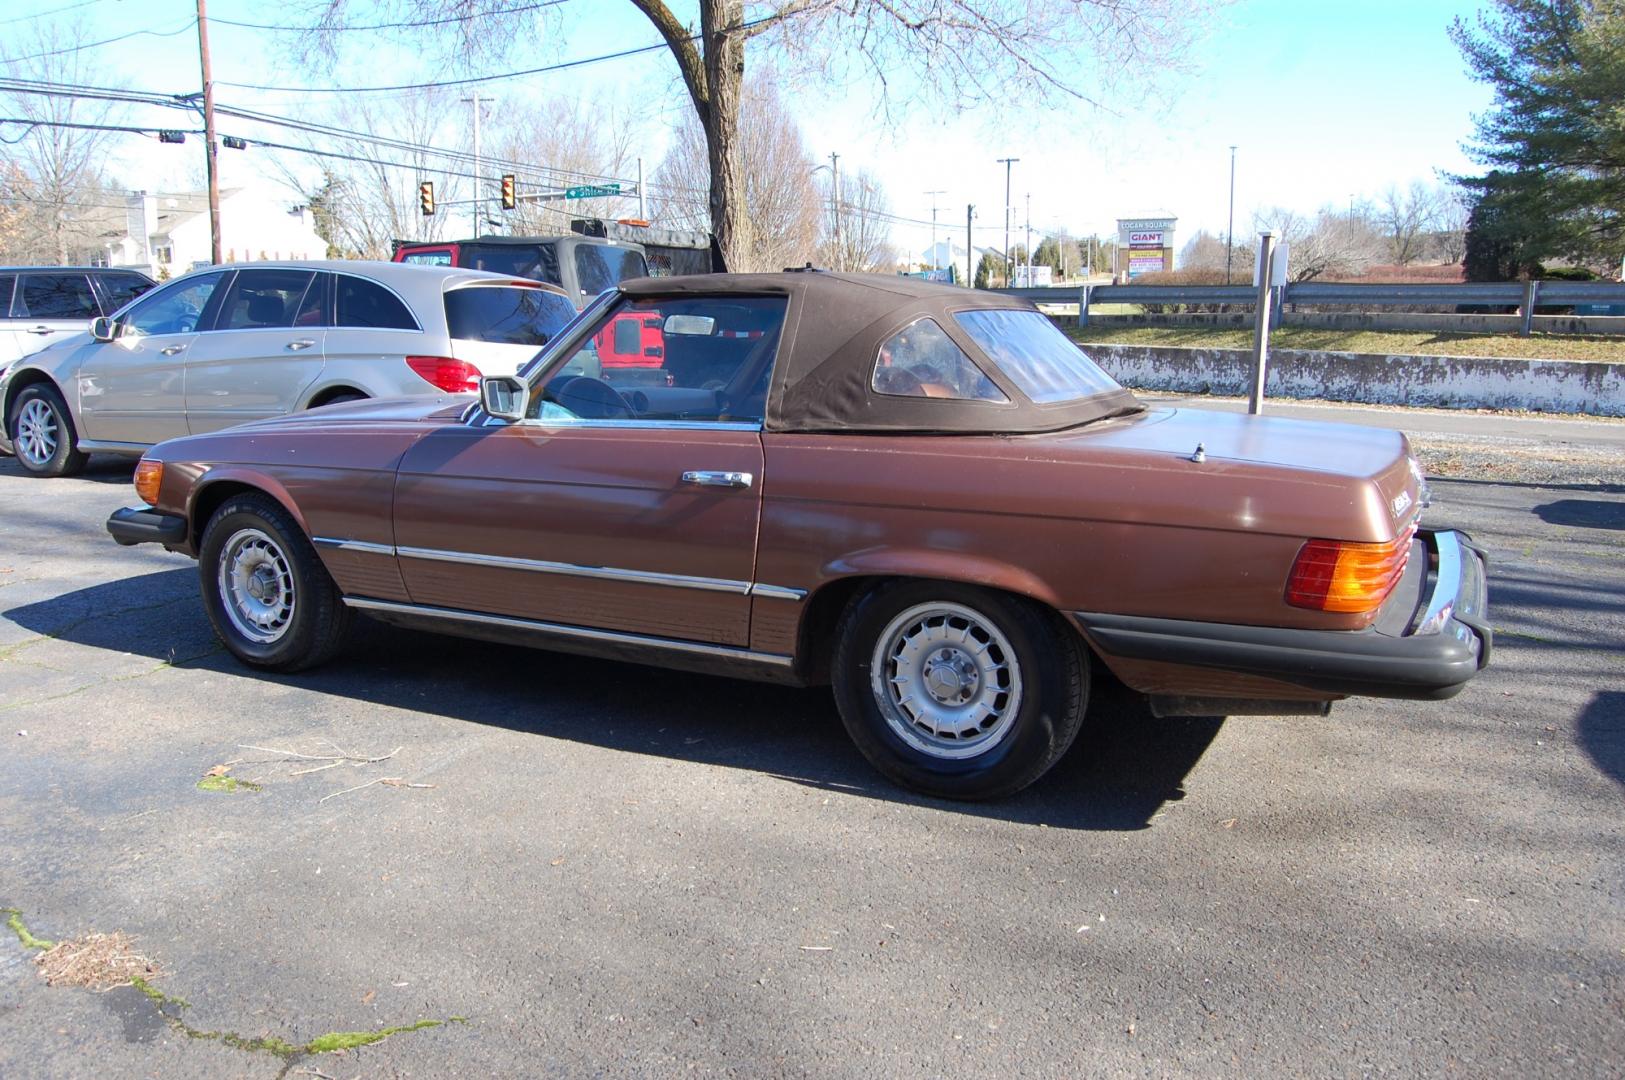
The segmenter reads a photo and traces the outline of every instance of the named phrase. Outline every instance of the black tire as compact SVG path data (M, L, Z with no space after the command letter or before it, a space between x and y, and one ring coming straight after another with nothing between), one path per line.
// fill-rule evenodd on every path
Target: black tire
M929 795L960 800L996 799L1015 793L1039 779L1069 748L1081 727L1088 697L1088 656L1081 637L1052 612L1030 601L985 589L953 583L907 580L888 583L853 600L838 626L832 672L834 693L845 728L860 750L879 771L897 784ZM964 630L965 650L949 639L919 646L921 667L936 663L951 677L969 667L978 674L962 676L959 690L973 709L979 701L1007 705L996 720L990 712L983 731L972 722L960 741L946 740L914 722L896 700L906 690L884 697L904 671L900 653L880 658L885 668L877 680L875 668L883 636L894 642L928 641L934 633L954 634ZM922 634L908 639L907 629L917 622ZM941 626L932 630L933 611L941 614ZM959 613L975 615L975 625L968 624ZM993 670L980 670L984 655ZM1000 698L1000 679L1009 680ZM945 716L958 702L943 707Z
M249 493L230 497L217 509L205 529L199 551L200 585L206 611L217 636L232 654L249 666L281 672L292 672L316 666L331 658L342 646L352 614L303 531L281 505L265 494ZM239 579L223 583L222 561L256 569ZM262 624L243 608L232 608L224 590L237 590L244 603L266 619ZM245 595L257 584L264 598Z
M64 477L79 474L88 462L89 455L77 449L77 436L70 413L60 393L50 383L34 383L19 392L6 419L6 431L17 460L27 472L40 477ZM33 432L25 444L23 428L26 422ZM41 436L50 442L48 446L41 446ZM45 424L46 430L40 432L40 424Z
M368 395L358 392L344 392L335 395L321 402L319 406L312 407L322 407L353 402L367 399Z

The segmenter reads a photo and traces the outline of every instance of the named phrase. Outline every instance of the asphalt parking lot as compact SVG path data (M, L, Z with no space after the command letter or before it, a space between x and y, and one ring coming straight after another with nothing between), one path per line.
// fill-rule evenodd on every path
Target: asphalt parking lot
M238 666L217 647L200 608L193 563L153 548L118 549L102 531L107 513L132 501L129 464L103 461L78 480L34 481L0 458L0 904L43 939L124 930L162 972L151 985L174 999L46 986L17 934L0 939L0 1076L44 1076L1261 1076L1619 1076L1625 1073L1625 486L1595 482L1440 480L1431 519L1468 529L1491 551L1495 664L1448 703L1343 702L1330 717L1156 721L1119 694L1098 693L1087 733L1054 773L1017 799L981 807L932 802L887 786L847 742L828 696L363 626L340 660L315 673L269 678ZM410 1025L443 1022L338 1053L307 1052L318 1036ZM259 789L201 790L197 784L225 763Z

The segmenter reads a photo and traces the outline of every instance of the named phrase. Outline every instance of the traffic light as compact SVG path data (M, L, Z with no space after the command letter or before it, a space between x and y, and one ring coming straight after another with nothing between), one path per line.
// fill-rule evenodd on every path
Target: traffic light
M429 181L420 182L419 191L421 212L423 216L432 216L435 212L434 183Z
M504 174L501 179L501 206L503 210L512 210L516 208L516 178L514 174Z

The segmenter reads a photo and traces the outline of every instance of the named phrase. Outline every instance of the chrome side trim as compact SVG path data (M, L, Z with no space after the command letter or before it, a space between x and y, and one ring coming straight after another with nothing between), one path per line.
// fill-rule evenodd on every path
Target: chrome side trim
M763 429L760 421L723 421L632 419L604 419L570 418L548 419L527 418L513 422L514 426L533 428L593 428L710 431L735 431L758 432ZM509 422L495 421L499 426Z
M346 606L365 611L376 611L542 632L560 636L605 643L654 648L668 651L723 658L787 669L793 667L793 658L787 655L763 653L743 648L687 641L623 632L611 631L477 612L347 596L343 599Z
M396 550L393 545L368 542L356 540L321 537L312 537L313 545L324 548L390 556L396 556Z
M402 557L607 580L748 595L751 590L751 582L726 579L719 579L547 561L410 547L398 547L395 552Z
M1456 601L1461 591L1462 577L1462 562L1459 542L1453 532L1435 533L1438 549L1438 567L1433 592L1426 610L1416 628L1415 634L1438 634L1453 615Z
M749 595L761 598L790 600L800 602L807 594L807 590L766 584L758 582L751 585L749 591Z

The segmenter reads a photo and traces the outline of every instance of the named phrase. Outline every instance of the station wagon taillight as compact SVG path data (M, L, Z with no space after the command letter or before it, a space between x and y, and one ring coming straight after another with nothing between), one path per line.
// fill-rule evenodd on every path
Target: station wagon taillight
M478 392L482 374L477 367L468 362L448 357L426 356L406 356L406 362L415 373L441 390L454 393Z
M1341 613L1360 613L1372 611L1381 606L1401 577L1406 567L1415 530L1414 524L1390 543L1364 543L1313 539L1304 544L1295 561L1288 579L1285 601L1292 606Z

